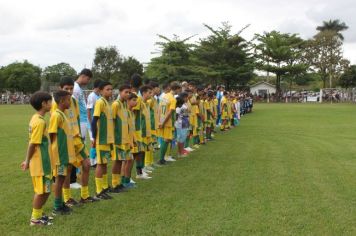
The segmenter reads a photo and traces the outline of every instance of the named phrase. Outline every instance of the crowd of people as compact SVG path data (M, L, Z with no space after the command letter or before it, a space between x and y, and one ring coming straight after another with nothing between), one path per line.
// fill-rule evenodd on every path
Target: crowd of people
M71 214L73 206L112 199L114 194L121 193L138 186L133 179L147 180L152 178L151 174L155 169L189 156L190 152L198 149L215 138L214 134L218 128L224 132L239 124L241 116L252 111L252 101L243 93L226 91L222 85L215 90L208 86L202 86L192 82L168 82L161 84L153 80L143 82L141 76L134 74L128 83L119 86L119 96L113 99L113 87L110 82L95 80L92 92L86 97L83 88L88 85L93 73L88 69L83 69L76 80L70 76L61 79L59 89L51 96L48 92L38 91L31 96L30 103L36 111L30 122L29 144L26 159L20 164L23 170L30 170L35 196L34 194L30 225L36 226L51 225L55 216ZM81 171L80 184L76 183L80 189L80 201L75 200L71 193L71 177L76 176L76 167ZM43 213L43 208L52 189L54 194L54 205L52 213L48 215ZM88 186L91 169L95 169L95 190L90 191ZM49 126L47 125L44 116L50 112ZM112 161L111 170L108 170L108 161ZM155 152L159 161L154 161ZM90 140L90 148L85 147ZM176 159L172 156L176 152Z
M6 93L0 93L0 104L29 104L30 96L30 95L25 94L17 92L12 93L8 92Z

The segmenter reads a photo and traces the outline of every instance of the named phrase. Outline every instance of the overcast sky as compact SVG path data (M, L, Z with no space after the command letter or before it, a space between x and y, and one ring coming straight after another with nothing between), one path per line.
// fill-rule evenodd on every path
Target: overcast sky
M199 34L193 39L196 41L208 33L202 24L205 23L217 28L224 21L229 21L235 32L248 24L252 25L241 35L250 40L254 34L275 29L287 33L299 33L302 38L311 38L316 32L315 28L324 20L339 19L343 21L349 26L349 30L345 32L344 56L356 65L356 1L352 0L324 1L326 0L301 0L297 1L273 0L268 1L256 0L177 0L173 1L169 0L84 0L0 0L0 66L6 65L12 62L26 59L35 64L43 67L63 62L70 63L77 71L85 66L91 67L96 46L102 46L115 45L124 56L133 56L142 62L149 62L156 48L154 42L158 39L156 34L162 34L170 37L174 34L184 37Z

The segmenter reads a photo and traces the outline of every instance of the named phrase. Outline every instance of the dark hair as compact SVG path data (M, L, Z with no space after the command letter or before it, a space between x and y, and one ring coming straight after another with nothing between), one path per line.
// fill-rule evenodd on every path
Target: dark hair
M181 85L180 84L176 82L172 82L170 86L172 90L176 90L181 88Z
M130 81L133 88L137 88L141 87L142 83L142 79L140 75L139 74L135 74L131 76L131 81Z
M144 86L143 85L140 89L140 93L142 94L145 93L149 90L152 90L152 87L147 85Z
M119 92L123 92L122 91L127 89L131 89L131 85L127 84L123 84L125 85L121 85L119 88Z
M102 90L106 87L104 86L112 85L110 82L106 81L102 81L99 86L99 89Z
M169 82L165 82L164 84L163 82L162 89L165 90L169 87L170 87L170 83Z
M214 96L214 91L210 90L207 92L208 97L211 98Z
M185 102L183 98L183 97L178 96L176 99L176 108L178 108L182 107L182 106Z
M71 96L72 95L68 92L63 90L59 90L59 91L54 92L53 97L56 103L59 104L62 99L67 96Z
M59 84L60 86L60 88L62 88L67 85L68 86L74 86L74 81L73 77L67 76L63 77L62 77Z
M192 93L194 92L190 89L187 89L183 92L188 93Z
M197 86L197 91L201 91L204 90L204 86L200 85Z
M135 93L130 93L128 97L128 100L131 100L135 98L139 98L138 97Z
M94 82L93 87L95 88L99 88L99 87L102 82L102 80L98 79L97 78Z
M156 81L150 81L149 86L151 86L153 88L159 87L159 83Z
M46 92L41 91L37 91L32 95L30 99L30 103L33 108L38 111L42 108L42 102L47 102L51 100L52 100L52 98L50 94Z
M188 93L187 92L183 92L179 94L178 97L182 98L183 99L188 97Z
M224 90L223 95L227 95L228 93L229 92L225 91Z
M81 75L89 76L88 77L92 78L93 76L93 74L91 70L86 68L82 69L83 70L79 73L79 77Z

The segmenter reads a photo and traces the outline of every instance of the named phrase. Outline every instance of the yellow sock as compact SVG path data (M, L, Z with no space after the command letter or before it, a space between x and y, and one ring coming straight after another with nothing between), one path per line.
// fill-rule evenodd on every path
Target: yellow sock
M88 186L82 186L81 189L81 198L83 199L87 199L89 196L89 190Z
M103 174L102 180L103 179L102 183L102 187L103 189L107 189L109 187L108 182L107 174Z
M41 209L37 209L33 208L32 213L32 217L31 215L32 219L33 219L37 220L41 218L42 216L42 207Z
M112 174L112 187L114 188L119 185L121 184L121 178L120 174Z
M103 178L95 178L96 188L96 193L98 194L102 192L103 188Z
M61 189L63 190L63 196L64 202L67 202L71 197L71 191L69 187L68 189L66 188Z
M166 156L170 156L171 150L171 143L169 143L168 146L166 153Z
M151 164L150 161L150 151L145 151L145 166L149 166Z

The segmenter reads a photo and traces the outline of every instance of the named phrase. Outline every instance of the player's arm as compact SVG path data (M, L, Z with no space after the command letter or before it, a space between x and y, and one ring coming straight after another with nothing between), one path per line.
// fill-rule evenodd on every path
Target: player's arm
M26 170L29 168L29 164L31 159L35 152L36 146L39 144L36 144L30 143L27 150L27 154L25 159L26 160L21 163L21 169L25 171Z

